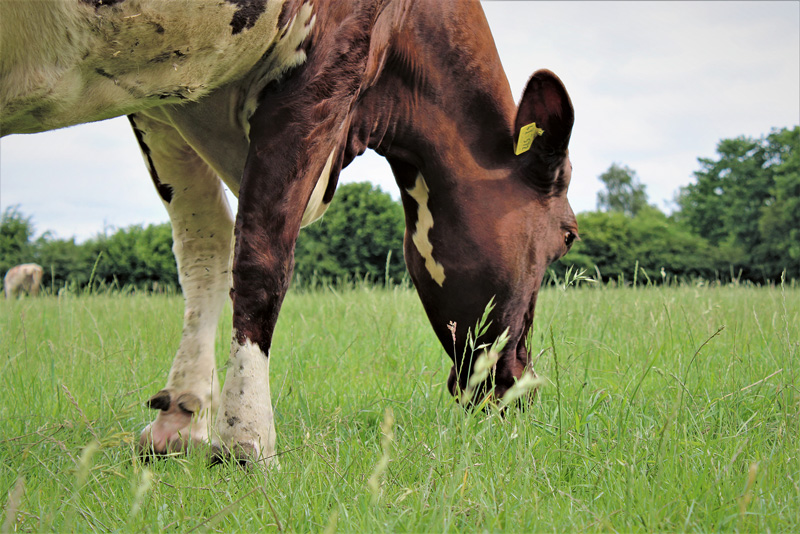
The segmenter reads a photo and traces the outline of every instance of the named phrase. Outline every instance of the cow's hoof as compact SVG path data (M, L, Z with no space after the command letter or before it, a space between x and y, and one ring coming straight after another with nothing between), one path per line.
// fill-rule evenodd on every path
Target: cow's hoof
M214 441L211 448L210 466L231 462L235 462L240 466L248 470L258 467L263 467L278 468L279 464L276 456L265 456L264 454L256 444L248 442L239 442L230 447Z
M184 393L175 397L167 390L161 390L147 401L147 405L151 408L160 410L155 420L142 431L139 442L139 452L144 457L186 452L190 447L199 446L206 446L208 442L208 409L203 409L200 399L192 393Z

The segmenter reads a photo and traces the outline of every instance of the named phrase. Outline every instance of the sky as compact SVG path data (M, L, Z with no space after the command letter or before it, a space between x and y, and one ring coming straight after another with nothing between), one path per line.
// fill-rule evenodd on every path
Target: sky
M554 2L486 1L482 2L515 98L519 99L528 77L539 68L549 68L561 78L569 92L576 112L570 150L574 174L568 196L575 212L595 210L597 193L603 187L598 177L614 163L631 167L644 185L650 202L668 213L679 188L693 181L693 172L700 169L697 158L714 158L718 141L743 135L758 138L777 128L800 125L800 1L706 2ZM0 140L0 210L17 204L24 215L31 216L38 236L49 229L55 237L84 240L102 232L133 225L168 222L166 211L155 192L126 118L120 118L41 134L8 136ZM343 171L339 183L370 180L396 198L400 197L387 163L370 151Z

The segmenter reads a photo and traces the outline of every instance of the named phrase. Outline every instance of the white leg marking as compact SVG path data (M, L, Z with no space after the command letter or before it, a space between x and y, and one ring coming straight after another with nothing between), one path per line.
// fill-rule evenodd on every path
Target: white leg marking
M429 194L429 190L425 181L421 174L419 174L413 189L408 190L408 194L418 203L418 210L416 227L412 239L418 251L425 261L425 266L433 279L438 285L442 286L445 279L445 275L443 266L433 258L433 246L429 238L429 233L432 228L434 223L432 214L428 206Z
M276 435L273 418L269 381L269 359L256 343L247 340L243 345L233 342L228 369L221 397L221 402L215 426L215 434L212 441L217 448L237 454L253 455L249 459L267 464L276 463L275 452Z
M329 156L322 172L318 179L302 218L301 223L301 227L305 227L320 218L326 210L329 204L323 203L323 197L328 185L332 165L335 152L335 148Z

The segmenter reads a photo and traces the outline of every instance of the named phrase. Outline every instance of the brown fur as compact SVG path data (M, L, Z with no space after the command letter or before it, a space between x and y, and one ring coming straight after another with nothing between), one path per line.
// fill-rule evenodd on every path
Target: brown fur
M457 1L395 2L380 6L374 2L321 4L316 15L321 20L307 44L308 62L279 85L265 92L261 107L251 120L251 153L242 186L234 268L234 324L241 342L248 338L268 348L292 268L292 256L301 213L293 206L306 202L313 184L297 178L314 175L332 146L343 152L343 165L369 146L389 160L401 190L409 231L413 231L418 206L406 193L420 172L428 183L434 223L431 235L436 259L444 264L447 278L442 288L433 283L407 233L406 262L437 336L455 363L449 386L455 392L455 375L463 388L471 371L461 363L468 327L474 325L492 296L497 302L487 338L492 339L508 327L512 338L498 365L496 392L500 396L529 365L529 352L523 341L532 321L536 297L546 266L566 252L565 236L578 230L565 196L570 174L567 147L573 119L571 102L557 77L542 70L529 81L518 116L490 33L478 4ZM513 146L520 127L535 121L546 129L529 153L514 157ZM451 320L457 323L455 352L447 325Z

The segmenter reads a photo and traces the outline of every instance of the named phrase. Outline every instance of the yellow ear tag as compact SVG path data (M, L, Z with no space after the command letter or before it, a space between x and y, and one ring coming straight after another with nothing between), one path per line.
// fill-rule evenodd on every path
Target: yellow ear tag
M536 137L544 134L544 130L537 127L535 122L524 126L520 130L519 138L515 150L515 155L519 155L527 151L531 148L533 141Z

